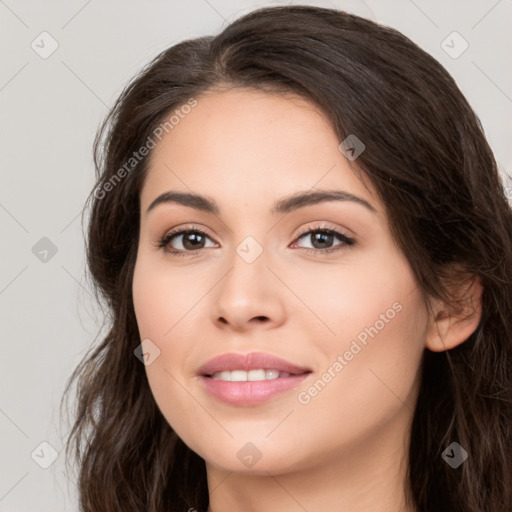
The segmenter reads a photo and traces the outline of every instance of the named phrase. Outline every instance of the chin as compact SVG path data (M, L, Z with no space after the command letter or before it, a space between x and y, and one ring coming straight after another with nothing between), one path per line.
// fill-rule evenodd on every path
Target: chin
M242 443L234 442L228 444L216 445L214 449L211 445L196 453L204 459L207 464L220 468L226 471L251 475L259 475L263 476L284 474L299 469L301 465L301 461L296 459L297 451L293 446L287 447L271 445L264 446L249 442Z

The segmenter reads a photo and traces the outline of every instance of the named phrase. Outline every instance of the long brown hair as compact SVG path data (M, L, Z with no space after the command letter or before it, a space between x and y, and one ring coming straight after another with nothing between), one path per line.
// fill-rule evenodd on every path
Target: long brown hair
M138 244L140 190L147 170L147 157L133 157L150 139L155 142L156 129L173 113L206 91L223 87L248 87L280 94L299 94L323 110L341 140L354 133L366 146L354 169L369 177L385 206L393 236L407 258L427 299L434 297L452 301L446 279L458 280L464 275L478 276L484 288L481 320L475 332L459 347L441 353L425 350L420 391L412 425L408 476L409 502L421 512L499 512L512 509L512 213L480 121L449 74L438 62L399 32L345 12L309 6L281 6L256 10L231 23L218 35L183 41L158 54L124 89L98 133L94 145L98 182L88 198L89 220L87 243L88 267L100 301L109 314L108 332L89 350L68 381L64 397L76 382L74 423L66 444L66 456L74 455L79 468L78 489L82 512L205 511L209 502L204 461L181 441L162 415L152 397L143 365L133 354L140 342L130 290ZM455 440L469 453L469 459L455 470L442 459L442 451Z

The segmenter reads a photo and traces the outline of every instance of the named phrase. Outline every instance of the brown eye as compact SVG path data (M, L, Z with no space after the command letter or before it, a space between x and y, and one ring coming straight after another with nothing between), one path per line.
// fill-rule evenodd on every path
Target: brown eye
M205 238L203 234L194 231L190 231L177 236L182 236L182 244L185 249L190 250L194 250L203 247L205 242Z
M309 234L310 239L314 248L319 249L323 249L330 248L335 238L335 235L319 231L316 231Z
M206 241L211 238L200 230L194 229L183 229L166 234L158 243L158 247L163 249L167 252L177 255L186 255L195 253L195 251L206 247Z
M319 254L334 252L352 246L356 244L355 240L335 229L332 228L316 227L315 228L309 229L300 234L300 235L296 240L304 239L310 242L311 247L301 247L306 251ZM342 243L338 243L332 246L337 238ZM296 241L293 245L297 245Z

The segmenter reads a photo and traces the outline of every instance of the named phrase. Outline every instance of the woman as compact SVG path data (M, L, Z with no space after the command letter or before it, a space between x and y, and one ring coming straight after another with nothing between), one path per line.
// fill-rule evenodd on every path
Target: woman
M84 359L69 381L79 383L76 419L68 443L79 460L79 491L82 511L184 511L301 510L498 512L511 509L512 217L493 157L477 117L448 73L434 59L397 31L343 12L313 7L288 6L259 9L233 22L220 35L182 42L161 53L123 90L94 143L99 182L91 195L87 264L112 319L108 335Z

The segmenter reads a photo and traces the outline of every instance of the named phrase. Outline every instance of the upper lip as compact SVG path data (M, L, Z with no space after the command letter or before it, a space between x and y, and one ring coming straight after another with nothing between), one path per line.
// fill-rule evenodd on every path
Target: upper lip
M272 369L293 374L302 374L312 371L308 368L299 366L271 354L254 352L246 354L228 353L213 358L200 367L197 371L198 375L206 376L210 376L218 372L240 370L248 371L258 369Z

